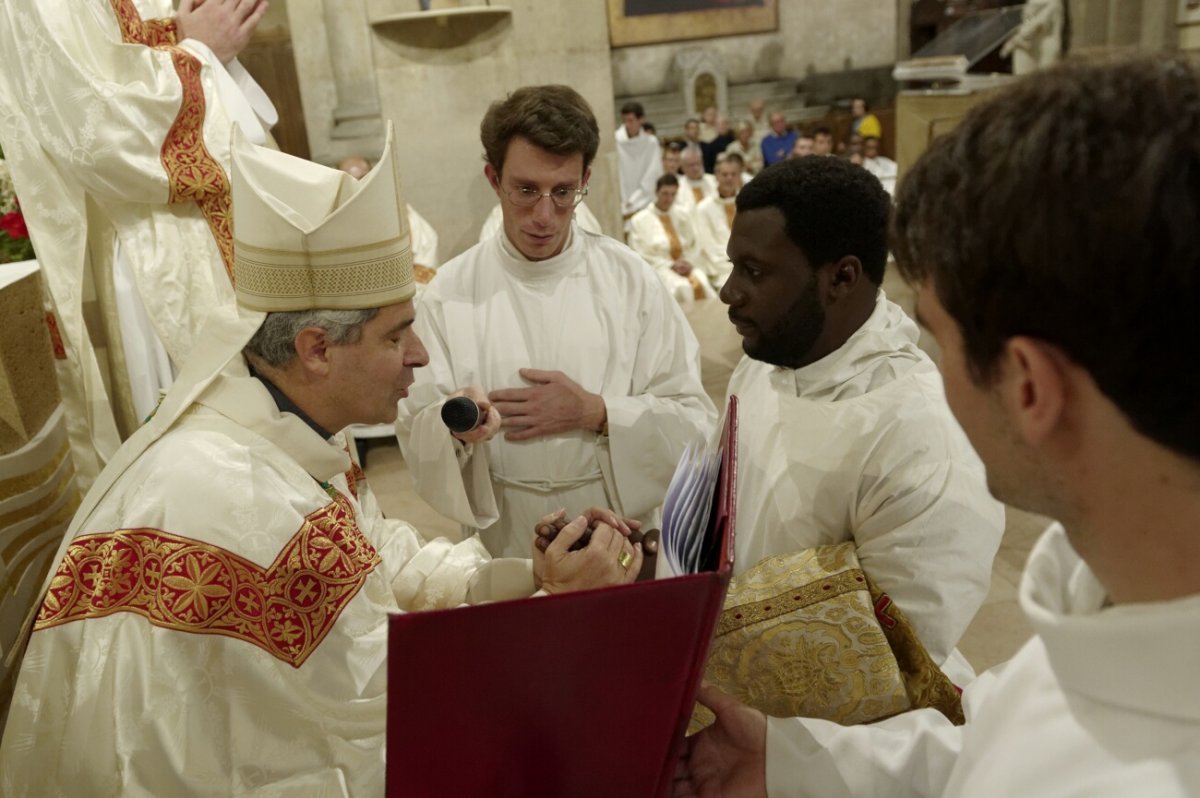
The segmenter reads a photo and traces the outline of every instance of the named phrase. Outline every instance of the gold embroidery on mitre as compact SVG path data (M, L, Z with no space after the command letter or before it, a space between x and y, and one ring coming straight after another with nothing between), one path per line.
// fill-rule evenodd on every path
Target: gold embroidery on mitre
M153 625L186 633L223 635L251 643L297 668L312 654L381 559L357 525L350 501L339 493L331 503L310 514L267 569L219 547L152 528L126 529L80 536L72 542L57 569L34 626L35 631L75 621L127 612L142 616Z

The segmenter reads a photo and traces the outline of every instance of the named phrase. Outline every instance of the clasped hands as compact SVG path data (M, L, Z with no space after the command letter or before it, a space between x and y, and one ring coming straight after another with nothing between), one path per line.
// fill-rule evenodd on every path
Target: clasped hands
M485 396L480 386L467 386L451 396L467 396L476 402L484 415L479 426L470 432L454 434L463 443L477 443L491 439L502 427L506 430L505 439L509 441L522 441L578 429L599 431L607 419L606 407L602 397L587 391L560 371L548 371L526 368L519 371L521 377L531 383L531 387L493 390Z
M533 569L535 584L548 593L555 593L631 583L637 579L644 560L639 521L623 519L610 511L594 507L568 522L563 509L542 518L536 526L533 553Z

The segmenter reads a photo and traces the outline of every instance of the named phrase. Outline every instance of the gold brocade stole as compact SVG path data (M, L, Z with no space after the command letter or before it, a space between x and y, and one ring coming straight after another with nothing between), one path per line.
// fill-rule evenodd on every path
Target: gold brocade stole
M705 195L702 188L698 188L692 185L692 191L695 201L697 204L703 200Z
M682 245L669 214L656 214L668 238L670 245L670 256L673 262L682 257L683 250ZM702 284L694 272L689 274L687 278L693 289L693 295L695 299L703 299L706 295Z
M728 226L731 230L736 213L736 203L732 202L723 205Z

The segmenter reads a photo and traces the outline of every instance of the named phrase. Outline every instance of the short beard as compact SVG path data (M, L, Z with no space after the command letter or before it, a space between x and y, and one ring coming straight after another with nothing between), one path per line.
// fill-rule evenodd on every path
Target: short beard
M744 351L750 358L773 365L794 369L805 363L806 357L824 330L826 313L818 297L816 272L812 276L780 323L771 330L760 329L761 337L752 346L749 341L744 342Z

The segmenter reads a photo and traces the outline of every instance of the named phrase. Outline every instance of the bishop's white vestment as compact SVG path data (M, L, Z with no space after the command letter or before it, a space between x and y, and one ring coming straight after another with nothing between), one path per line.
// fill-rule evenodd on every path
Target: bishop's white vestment
M479 530L485 545L495 556L529 556L533 526L541 517L562 507L574 514L592 505L606 506L627 517L653 520L678 460L687 444L710 436L717 412L701 386L698 344L680 309L642 258L615 239L583 233L575 226L563 253L541 262L526 261L501 233L444 265L418 300L416 329L430 354L430 366L418 370L408 398L401 401L396 433L421 498L469 531ZM530 387L517 373L522 368L562 371L585 390L603 396L607 410L608 435L582 429L520 442L505 441L503 431L485 444L464 445L451 436L439 415L446 396L471 384L490 390Z
M879 290L872 316L839 349L801 369L786 369L743 357L731 378L728 391L740 397L739 457L735 575L770 556L854 540L862 568L903 610L936 663L945 664L988 591L993 559L1004 529L1003 507L988 494L983 466L949 411L936 365L917 347L917 326Z
M716 294L705 274L695 267L699 254L695 234L690 216L673 206L665 213L653 204L634 214L629 223L629 246L642 256L660 277L669 292L683 308L690 308L697 299L715 298ZM693 271L685 277L672 269L679 257L693 265Z
M718 195L707 197L698 204L694 213L694 218L699 255L698 265L706 274L714 285L722 286L732 270L732 265L727 254L727 248L731 232L732 221L736 213L736 196L725 198Z
M211 382L195 382L230 339L228 326L200 346L159 413L186 408L164 434L152 422L130 439L94 486L68 534L24 658L0 752L0 793L9 798L56 795L384 795L387 613L530 595L534 589L528 561L490 560L478 541L426 541L407 523L384 519L340 433L327 441L292 413L283 413L237 354Z
M644 131L630 139L623 124L617 130L615 135L619 172L619 183L622 201L622 215L626 217L653 202L656 192L656 182L662 173L660 145L656 137Z
M966 726L953 726L936 710L920 709L867 726L846 727L811 719L768 719L767 779L770 798L848 798L930 796L1123 798L1127 796L1186 798L1200 794L1200 693L1195 688L1195 674L1200 671L1200 595L1170 601L1111 605L1102 586L1071 546L1063 528L1055 523L1032 550L1019 589L1019 601L1036 634L1011 660L979 676L963 693Z
M47 284L62 344L58 365L69 435L81 485L85 489L142 417L135 408L153 407L157 387L172 377L156 350L162 346L176 368L187 358L210 308L233 305L228 173L231 127L236 121L252 140L263 140L276 115L268 99L236 60L224 67L207 46L195 40L177 41L172 0L9 0L0 11L0 49L7 63L0 73L0 137ZM97 303L101 330L86 328L87 306ZM130 390L131 379L145 382L137 396ZM122 335L141 336L125 351ZM137 325L141 311L152 329ZM101 376L113 375L112 393Z

